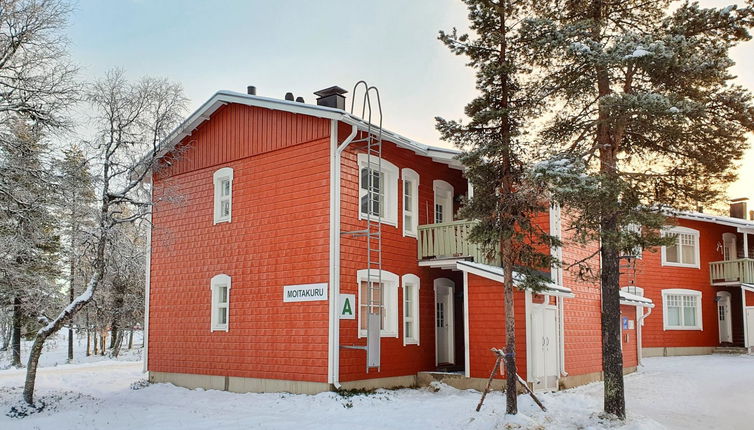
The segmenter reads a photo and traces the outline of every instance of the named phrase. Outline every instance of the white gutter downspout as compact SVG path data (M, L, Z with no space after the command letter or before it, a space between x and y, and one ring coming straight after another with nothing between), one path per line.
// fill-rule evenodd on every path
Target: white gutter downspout
M641 365L642 353L642 327L644 323L644 319L649 316L652 312L653 308L649 307L646 315L644 312L644 307L640 307L641 311L641 314L638 319L637 324L637 365Z
M339 319L340 273L340 228L341 192L340 187L341 177L341 157L342 153L355 137L358 131L355 124L351 124L352 130L348 137L339 145L337 140L338 120L332 119L330 130L331 158L330 165L330 243L329 255L330 261L329 279L330 285L329 309L330 313L329 350L328 383L338 390L341 386L339 380Z

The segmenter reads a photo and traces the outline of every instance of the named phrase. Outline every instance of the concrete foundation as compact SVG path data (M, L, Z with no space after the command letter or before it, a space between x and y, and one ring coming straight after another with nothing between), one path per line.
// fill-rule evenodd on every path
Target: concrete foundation
M242 393L287 392L301 394L315 394L326 391L330 391L330 385L326 383L269 379L235 377L211 375L201 375L163 372L149 372L149 381L155 383L171 383L175 385L191 389L202 388Z
M642 348L642 357L677 356L700 355L712 354L714 347L657 347L653 348Z

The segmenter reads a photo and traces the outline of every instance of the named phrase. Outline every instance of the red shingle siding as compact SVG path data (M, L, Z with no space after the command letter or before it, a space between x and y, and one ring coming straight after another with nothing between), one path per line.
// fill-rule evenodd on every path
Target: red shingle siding
M717 292L722 290L711 285L709 275L709 262L723 260L722 249L718 247L718 243L722 243L722 233L727 232L735 232L734 228L708 223L680 219L677 224L700 231L700 268L662 266L660 249L644 251L641 259L637 261L635 277L630 269L622 278L622 285L628 285L635 280L635 285L644 288L644 295L652 300L656 307L650 316L646 318L643 330L643 347L677 347L718 346L719 336L715 298ZM701 302L702 308L702 330L663 330L663 312L662 289L693 289L702 292Z
M157 204L154 213L151 268L149 370L154 371L325 382L327 377L328 302L282 303L283 285L328 281L329 258L329 138L304 130L290 130L283 117L295 124L329 123L310 118L229 104L194 132L198 144L189 149L185 158L177 161L171 173L186 172L169 178L155 177L155 199L173 197ZM221 272L231 276L229 332L210 332L210 279ZM213 225L213 172L225 165L234 168L232 222ZM297 142L301 136L318 138L306 143ZM278 142L277 150L269 152L269 142Z
M572 290L575 296L564 300L564 323L565 371L571 375L579 375L601 372L601 296L599 279L579 279L578 266L563 271L563 284ZM597 246L592 244L586 245L579 244L574 241L574 232L569 227L569 216L564 212L562 217L563 251L563 257L564 267L584 259L589 263L596 277L599 273L599 255L592 255L598 250Z
M469 274L469 343L470 347L469 356L471 377L480 378L488 378L496 360L489 348L504 348L506 344L505 321L504 289L502 283L471 274ZM514 290L514 311L516 342L516 363L519 375L526 379L527 363L525 293L519 290ZM504 378L499 372L496 378Z
M340 381L410 375L435 368L434 303L434 279L448 278L455 282L455 304L456 364L463 364L463 324L462 303L463 279L459 272L419 267L417 261L417 239L403 236L402 201L402 180L398 180L398 226L383 225L382 268L397 275L414 274L420 278L420 345L403 345L403 291L401 285L398 290L398 337L383 337L381 344L381 370L365 373L365 352L360 350L340 349ZM385 141L383 145L383 159L395 164L399 169L409 167L420 175L418 200L419 226L433 221L434 193L432 184L434 179L442 179L453 185L456 197L466 193L466 181L458 171ZM358 194L359 181L357 156L358 148L351 148L342 155L341 231L364 230L366 222L358 220L359 203ZM358 297L356 272L367 267L366 254L366 238L343 235L341 245L341 266L340 289L342 294L354 294ZM357 320L340 320L340 345L364 345L366 340L357 337ZM339 141L343 141L350 131L350 127L340 126Z

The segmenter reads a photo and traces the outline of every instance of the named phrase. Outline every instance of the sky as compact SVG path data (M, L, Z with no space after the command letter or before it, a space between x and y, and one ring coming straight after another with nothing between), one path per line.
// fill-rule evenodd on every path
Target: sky
M110 68L121 67L133 78L144 76L166 77L183 85L193 111L220 89L246 92L247 84L256 86L258 95L281 99L289 91L313 104L313 92L336 84L350 91L356 82L363 79L380 89L386 128L426 144L450 147L439 139L433 117L440 116L449 119L463 119L463 106L475 96L473 71L465 66L464 59L453 55L437 38L439 30L466 27L466 9L459 0L275 0L226 0L222 1L174 0L132 0L122 1L78 0L70 22L71 57L81 66L82 79L96 79ZM732 51L738 82L754 91L754 42L748 42ZM730 187L729 197L754 197L754 149L750 149L742 163L739 181ZM701 0L703 6L719 6L736 2L719 0Z

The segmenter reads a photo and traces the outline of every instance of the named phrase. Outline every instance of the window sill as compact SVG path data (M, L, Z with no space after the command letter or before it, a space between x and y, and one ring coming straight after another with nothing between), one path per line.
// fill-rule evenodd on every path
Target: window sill
M225 327L213 327L211 328L211 332L220 331L228 332L228 328L227 326Z
M398 337L398 333L389 332L381 331L380 336L382 338L396 338ZM366 330L359 330L358 338L366 338L367 334Z
M418 235L416 233L406 232L404 230L403 235L403 237L408 237L416 239L418 238Z
M703 327L664 327L663 330L666 331L703 331Z
M663 266L676 267L689 268L693 268L700 269L700 265L696 264L691 264L677 263L662 261L661 265Z
M404 346L408 346L412 345L419 346L419 341L417 340L412 339L410 340L404 340Z
M223 223L230 223L231 221L231 219L222 219L218 220L214 220L213 225L215 225Z
M382 218L381 223L382 224L384 224L392 226L397 228L397 221L393 219L386 218ZM367 215L363 213L359 213L359 218L357 219L365 221L367 220Z

